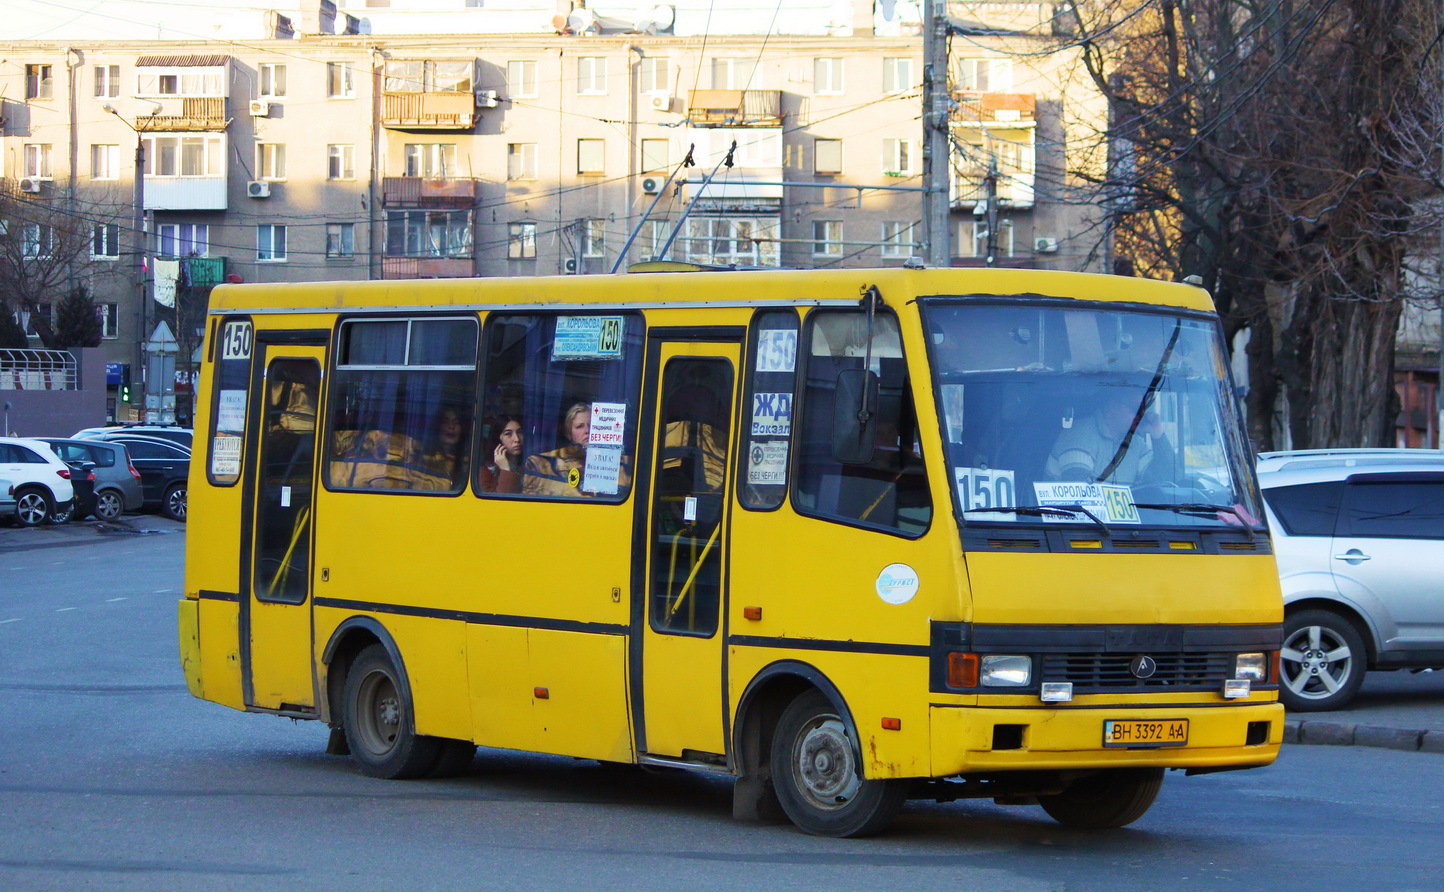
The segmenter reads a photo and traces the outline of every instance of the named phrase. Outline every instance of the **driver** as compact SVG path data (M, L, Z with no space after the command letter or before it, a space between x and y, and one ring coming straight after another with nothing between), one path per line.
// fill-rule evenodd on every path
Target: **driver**
M1055 441L1045 465L1045 477L1054 480L1079 480L1125 484L1140 482L1160 482L1172 479L1174 450L1165 433L1161 419L1151 408L1144 411L1130 434L1140 404L1134 393L1122 389L1108 393L1098 411L1062 431Z

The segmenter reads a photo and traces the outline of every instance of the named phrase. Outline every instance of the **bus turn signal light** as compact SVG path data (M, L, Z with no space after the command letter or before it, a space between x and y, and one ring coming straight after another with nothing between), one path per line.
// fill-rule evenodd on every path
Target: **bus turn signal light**
M885 730L900 730L901 724L900 719L892 717L885 717L881 719L881 727Z
M536 699L544 700L549 699L549 689L544 687L534 687L534 695Z
M978 657L975 653L952 652L948 654L947 671L947 682L950 687L959 688L973 688L978 686L979 670L979 662Z
M746 620L753 621L760 621L762 614L762 608L759 606L747 606L743 608L743 615Z

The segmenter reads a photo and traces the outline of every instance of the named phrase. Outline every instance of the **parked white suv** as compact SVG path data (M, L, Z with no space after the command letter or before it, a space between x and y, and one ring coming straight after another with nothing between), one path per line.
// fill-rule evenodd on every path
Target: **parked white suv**
M1444 668L1444 453L1438 450L1340 449L1263 453L1257 464L1285 600L1280 698L1291 711L1319 711L1343 707L1356 693L1367 669Z
M3 497L6 504L13 500L13 517L23 526L35 526L44 523L58 512L68 508L73 498L70 467L55 454L47 444L33 439L0 437L0 479L7 481L6 492Z

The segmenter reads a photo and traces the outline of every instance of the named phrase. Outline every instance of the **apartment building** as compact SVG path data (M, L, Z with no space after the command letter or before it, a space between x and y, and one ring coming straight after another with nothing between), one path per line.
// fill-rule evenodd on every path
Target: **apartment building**
M103 308L109 360L139 364L140 344L161 319L177 331L184 359L193 340L193 312L214 283L605 273L641 260L668 258L720 265L811 267L898 265L921 253L923 43L905 4L858 1L817 20L814 34L756 33L757 21L722 22L698 34L699 12L682 7L641 24L574 12L530 33L354 34L362 21L323 2L320 15L258 16L259 36L222 42L113 40L0 42L3 175L20 211L77 221L89 231L90 250L73 265ZM952 264L1103 269L1107 230L1080 171L1100 156L1103 103L1080 74L1047 3L955 3L949 61ZM38 252L47 248L37 223L24 230ZM145 156L139 190L135 175L137 150Z

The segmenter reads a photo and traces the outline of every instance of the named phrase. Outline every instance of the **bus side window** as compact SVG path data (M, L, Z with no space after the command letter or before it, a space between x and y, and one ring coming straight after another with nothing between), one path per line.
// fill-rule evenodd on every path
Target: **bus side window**
M485 332L485 372L482 389L482 436L475 486L482 496L624 500L631 489L631 457L637 431L642 362L643 324L639 314L620 312L601 314L534 313L490 316Z
M932 509L918 437L918 424L911 395L911 384L896 317L886 310L875 315L871 349L871 371L878 377L871 457L861 462L841 462L833 455L833 433L839 377L845 371L863 369L868 351L865 313L850 311L815 311L808 316L799 441L793 501L799 512L848 523L894 530L910 537L923 534L931 521Z
M744 507L762 510L776 509L786 500L789 460L792 445L799 318L795 309L777 311L759 311L752 320L745 374L744 428L738 442L743 444L742 475L737 488L739 500Z
M326 456L326 482L330 489L460 493L470 472L475 373L477 358L477 321L473 318L425 318L342 321L332 386Z

